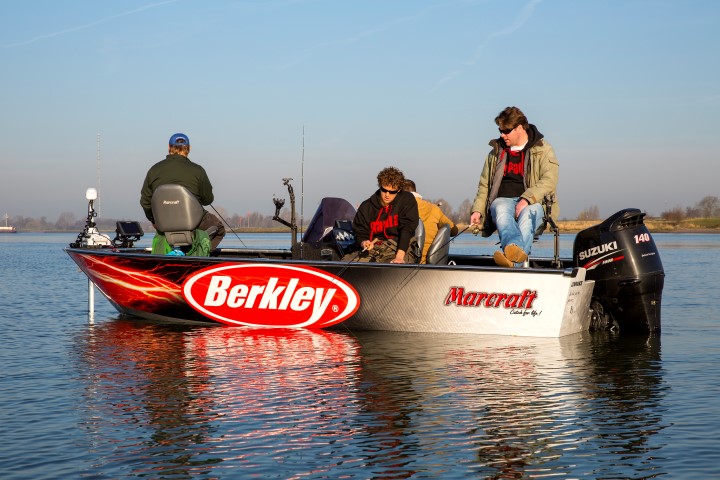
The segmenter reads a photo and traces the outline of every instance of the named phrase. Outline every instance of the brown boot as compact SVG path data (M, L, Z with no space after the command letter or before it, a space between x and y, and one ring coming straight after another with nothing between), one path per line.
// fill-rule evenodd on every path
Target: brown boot
M498 250L499 251L495 251L493 257L496 264L497 265L501 267L512 268L514 267L514 264L504 255L502 251Z
M504 248L505 257L512 262L518 263L522 263L526 261L528 257L524 250L518 246L514 244L509 244Z

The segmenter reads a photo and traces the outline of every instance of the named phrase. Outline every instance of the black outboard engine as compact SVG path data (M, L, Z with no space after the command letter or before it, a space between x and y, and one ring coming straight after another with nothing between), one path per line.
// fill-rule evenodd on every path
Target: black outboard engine
M579 232L575 239L573 251L574 264L587 270L586 279L596 281L591 306L593 311L591 329L619 329L623 332L659 332L661 327L661 298L664 281L664 271L657 248L643 220L645 214L637 209L626 209L618 212L599 224Z

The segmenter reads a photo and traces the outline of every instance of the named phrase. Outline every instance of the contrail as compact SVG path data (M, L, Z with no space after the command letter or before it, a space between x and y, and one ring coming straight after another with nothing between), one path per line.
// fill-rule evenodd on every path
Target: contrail
M131 15L153 8L164 5L176 2L180 0L168 0L151 4L132 10L114 15L103 18L90 23L63 30L35 37L25 41L3 45L4 48L7 48L23 46L47 39L74 32L81 30L90 28L114 19Z
M543 0L531 0L520 12L513 23L505 29L489 34L485 41L478 46L474 55L469 59L461 63L466 67L470 67L476 64L481 57L482 52L485 48L488 42L492 39L506 35L509 35L520 29L530 18L535 8ZM456 69L437 81L435 85L428 93L432 93L445 83L462 74L465 69Z

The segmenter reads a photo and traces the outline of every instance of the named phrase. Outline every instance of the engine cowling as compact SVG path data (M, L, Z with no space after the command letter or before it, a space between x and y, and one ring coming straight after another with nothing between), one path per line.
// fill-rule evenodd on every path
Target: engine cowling
M587 270L586 278L596 281L592 299L593 319L591 328L618 328L623 332L659 332L661 328L661 300L664 283L664 271L657 247L643 220L645 215L640 210L631 208L619 211L599 224L579 232L574 240L573 255L574 264Z

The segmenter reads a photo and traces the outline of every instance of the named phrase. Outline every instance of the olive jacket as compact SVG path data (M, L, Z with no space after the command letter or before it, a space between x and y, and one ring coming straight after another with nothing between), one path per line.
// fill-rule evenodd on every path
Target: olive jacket
M154 222L151 205L152 194L158 186L166 184L178 184L183 186L193 193L202 205L210 205L214 200L213 189L207 174L203 167L191 161L185 156L177 154L168 154L165 159L152 166L147 173L141 189L140 203L148 220Z
M543 137L533 124L528 131L528 143L525 148L526 152L526 159L523 177L525 189L521 196L531 204L542 203L546 195L552 195L554 199L551 210L551 218L557 222L559 211L559 206L556 196L556 192L559 170L559 164L553 148ZM488 237L494 233L496 228L489 212L490 205L496 197L503 177L503 170L507 154L505 142L501 138L490 140L491 151L487 155L481 174L475 199L471 211L482 213L482 237ZM543 207L547 214L547 207L543 203Z

